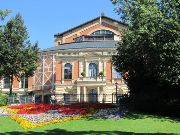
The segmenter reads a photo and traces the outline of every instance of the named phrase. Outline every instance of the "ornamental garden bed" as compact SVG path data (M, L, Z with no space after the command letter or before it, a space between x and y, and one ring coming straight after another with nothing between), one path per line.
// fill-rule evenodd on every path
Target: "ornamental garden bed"
M43 126L46 125L55 123L68 121L70 120L79 119L83 117L89 117L108 118L120 118L120 115L118 114L118 110L113 104L95 103L73 103L75 104L67 105L61 105L41 104L26 104L11 106L1 107L0 112L4 112L4 115L6 115L10 117L21 125L22 127L26 129Z

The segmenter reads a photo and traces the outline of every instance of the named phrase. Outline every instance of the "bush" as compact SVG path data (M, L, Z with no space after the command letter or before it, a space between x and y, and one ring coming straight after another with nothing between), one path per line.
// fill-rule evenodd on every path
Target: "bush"
M7 104L8 95L2 93L1 89L0 92L0 106L3 106Z

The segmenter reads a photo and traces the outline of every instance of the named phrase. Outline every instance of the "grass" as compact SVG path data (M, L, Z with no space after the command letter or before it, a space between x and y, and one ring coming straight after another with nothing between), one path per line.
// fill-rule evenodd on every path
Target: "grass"
M85 135L90 134L97 135L101 135L106 134L111 135L148 135L146 134L153 135L180 135L180 122L176 120L172 120L164 117L158 117L150 115L143 115L138 114L134 115L130 115L125 118L119 119L120 120L106 119L101 119L87 118L61 123L54 124L41 127L27 130L22 129L19 124L12 120L8 117L0 117L0 135L21 135L25 134L30 135L35 135L39 134L48 135L56 135L54 134L63 135Z

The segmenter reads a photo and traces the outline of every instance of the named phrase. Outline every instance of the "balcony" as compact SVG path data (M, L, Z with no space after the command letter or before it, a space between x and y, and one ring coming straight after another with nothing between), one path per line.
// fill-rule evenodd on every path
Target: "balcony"
M114 35L85 35L78 37L74 39L76 41L74 42L78 42L93 41L109 41L114 40Z
M95 77L91 78L93 77L80 77L79 76L78 81L106 81L106 77L99 77L93 78Z
M86 85L90 86L93 85L91 86L100 85L106 85L106 77L101 78L103 77L90 78L92 77L80 77L79 79L78 77L77 84L77 85L81 85L86 86Z

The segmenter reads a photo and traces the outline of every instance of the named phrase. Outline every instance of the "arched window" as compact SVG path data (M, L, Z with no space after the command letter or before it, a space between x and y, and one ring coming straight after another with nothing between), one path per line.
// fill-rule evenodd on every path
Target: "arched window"
M113 78L122 78L122 72L120 72L116 71L115 67L114 69L113 67Z
M70 63L66 63L64 67L64 79L72 79L72 65Z
M94 63L90 63L89 66L89 77L92 78L96 78L97 76L97 65Z
M89 35L115 35L114 32L107 30L98 30L96 31Z

